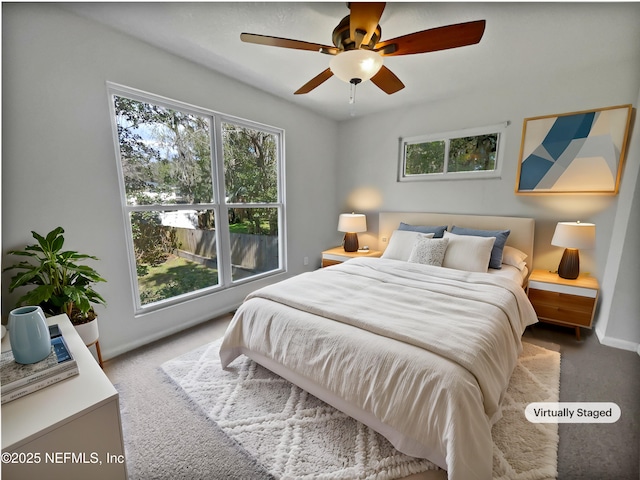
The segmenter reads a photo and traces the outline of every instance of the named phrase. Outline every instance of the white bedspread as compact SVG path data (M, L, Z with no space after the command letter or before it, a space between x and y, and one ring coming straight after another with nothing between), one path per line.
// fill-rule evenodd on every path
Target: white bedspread
M380 431L402 452L427 458L448 470L449 479L491 479L492 457L491 425L500 417L500 404L521 348L520 338L526 326L537 321L535 314L521 286L501 277L383 259L362 258L292 278L254 292L238 310L225 336L220 352L224 367L242 352L277 369L279 374L290 372L301 388L312 386L313 393Z

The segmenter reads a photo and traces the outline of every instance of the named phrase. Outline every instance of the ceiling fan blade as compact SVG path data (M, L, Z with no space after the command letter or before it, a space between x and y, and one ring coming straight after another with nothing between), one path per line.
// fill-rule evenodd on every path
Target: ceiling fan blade
M308 93L320 85L333 76L332 71L328 68L312 79L296 91L293 93L297 95L300 94L304 94Z
M386 4L382 3L358 2L352 2L349 4L350 10L350 37L356 44L355 48L360 48L360 45L367 45L371 40L372 36L375 32L378 25Z
M404 88L405 86L393 72L385 66L383 65L377 74L371 78L372 82L386 93L390 95Z
M240 37L243 42L293 49L305 50L326 53L335 55L340 52L336 47L323 45L304 41L295 40L263 35L247 33L242 33Z
M465 46L478 43L482 38L485 28L486 20L475 21L445 26L417 32L399 37L376 44L375 50L382 55L387 56L393 56L414 54L430 52Z

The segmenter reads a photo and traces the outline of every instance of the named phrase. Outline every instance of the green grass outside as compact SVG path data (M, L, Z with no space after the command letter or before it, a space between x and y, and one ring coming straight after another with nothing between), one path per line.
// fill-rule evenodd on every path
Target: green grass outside
M245 223L237 223L235 224L229 224L229 229L230 233L241 234L246 234L249 232L248 225Z
M155 266L148 266L145 275L138 277L140 297L143 305L202 289L218 283L218 271L176 256L171 256L162 264Z
M249 221L245 221L240 223L229 223L229 232L237 234L249 234L252 225ZM269 221L264 221L260 223L260 228L265 232L269 231Z

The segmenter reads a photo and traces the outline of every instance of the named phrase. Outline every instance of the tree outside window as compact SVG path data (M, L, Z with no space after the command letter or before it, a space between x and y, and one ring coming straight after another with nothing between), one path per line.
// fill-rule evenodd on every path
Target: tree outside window
M489 127L470 129L453 132L401 139L401 152L399 162L399 181L483 178L491 178L500 176L501 161L499 163L499 156L503 148L504 134L507 124Z
M151 96L114 88L112 98L124 208L130 237L128 241L131 253L138 310L171 303L227 285L282 270L280 227L284 219L280 175L282 167L280 131L223 116L217 113L185 106ZM215 146L218 141L222 145L220 159Z

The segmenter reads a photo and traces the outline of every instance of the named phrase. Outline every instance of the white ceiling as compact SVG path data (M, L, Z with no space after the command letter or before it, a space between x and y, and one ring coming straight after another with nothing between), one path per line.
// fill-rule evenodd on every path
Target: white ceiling
M387 4L380 22L383 40L426 29L473 20L486 19L486 30L480 44L455 49L416 55L385 58L385 63L405 84L406 88L392 95L385 94L369 81L357 87L355 115L359 116L416 103L429 102L487 88L511 88L524 78L539 77L541 83L550 75L556 77L568 72L621 59L637 59L640 51L640 3L398 3ZM63 3L65 8L131 35L151 44L334 119L348 119L351 114L348 103L349 85L333 77L307 95L293 95L294 91L326 68L331 57L319 53L249 44L240 41L240 33L245 32L282 37L330 45L332 32L342 17L349 13L346 2L283 3L210 2L190 3L177 2L141 3Z

